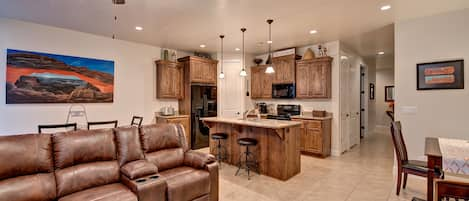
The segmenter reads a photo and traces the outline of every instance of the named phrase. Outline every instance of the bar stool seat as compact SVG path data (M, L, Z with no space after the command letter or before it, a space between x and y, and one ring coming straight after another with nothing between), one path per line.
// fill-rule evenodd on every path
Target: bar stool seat
M250 173L251 169L256 169L256 170L259 175L259 168L258 163L256 157L253 152L249 151L251 146L255 146L259 143L256 139L252 138L239 138L237 141L239 146L245 146L246 148L245 152L239 155L238 168L236 172L235 176L238 175L238 174L241 169L245 169L247 171L248 175L248 180L250 180ZM244 161L242 161L242 158L244 158Z
M225 133L213 133L211 137L212 139L217 140L221 140L229 138L227 137L229 136Z
M238 143L239 145L248 146L254 146L258 144L258 141L256 139L250 138L240 138L238 139Z

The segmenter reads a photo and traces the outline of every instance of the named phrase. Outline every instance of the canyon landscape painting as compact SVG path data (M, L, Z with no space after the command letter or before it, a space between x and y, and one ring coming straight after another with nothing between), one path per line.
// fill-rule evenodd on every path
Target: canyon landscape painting
M60 55L19 50L7 49L6 88L6 104L36 103L113 103L114 79L114 61L103 60Z

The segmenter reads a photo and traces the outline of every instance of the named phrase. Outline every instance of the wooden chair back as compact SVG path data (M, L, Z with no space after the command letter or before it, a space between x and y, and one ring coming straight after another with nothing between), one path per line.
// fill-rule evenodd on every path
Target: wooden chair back
M391 132L394 146L399 165L401 165L403 162L408 161L408 156L406 146L403 138L402 131L401 123L398 121L393 121L391 124Z
M118 121L116 120L112 121L106 121L92 122L88 122L87 125L87 129L90 130L90 127L95 126L101 126L110 125L114 128L117 128L118 125Z
M437 180L436 183L436 199L439 201L453 200L458 201L462 200L467 201L469 200L469 183L461 182L457 181L443 180Z
M65 129L72 128L75 132L77 129L77 124L75 123L69 123L67 124L59 124L43 125L38 125L38 131L39 133L43 133L43 130L48 129L61 129L61 128Z
M140 127L142 123L143 119L143 117L138 116L134 116L132 117L131 126L136 126Z

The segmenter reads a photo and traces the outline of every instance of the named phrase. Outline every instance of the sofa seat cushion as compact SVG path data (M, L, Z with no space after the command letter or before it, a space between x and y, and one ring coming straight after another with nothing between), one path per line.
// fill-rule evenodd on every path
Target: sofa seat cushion
M66 196L59 199L59 201L137 201L136 195L130 191L130 189L119 183L115 183L89 189L71 194Z
M0 181L0 200L17 201L50 201L55 200L56 194L55 182L55 178L53 173L45 173L41 174L38 174L22 176L12 178L3 180Z
M203 170L199 170L189 167L183 166L179 167L160 172L160 175L166 180L167 184L167 191L168 201L189 201L203 196L209 193L210 189L210 184L209 173Z

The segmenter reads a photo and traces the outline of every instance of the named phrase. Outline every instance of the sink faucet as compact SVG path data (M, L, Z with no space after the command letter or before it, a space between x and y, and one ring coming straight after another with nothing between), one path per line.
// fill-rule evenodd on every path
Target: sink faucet
M249 114L253 111L255 112L255 115L257 115L257 119L261 119L259 109L255 108L253 109L248 110L243 113L243 120L247 120Z

